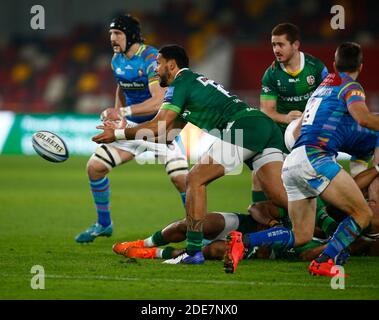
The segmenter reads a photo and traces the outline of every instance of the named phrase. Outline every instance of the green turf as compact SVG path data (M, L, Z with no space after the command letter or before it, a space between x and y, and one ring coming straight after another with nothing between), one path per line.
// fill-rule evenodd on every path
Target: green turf
M183 217L184 213L179 196L165 175L163 166L151 165L142 166L131 163L115 170L110 175L112 186L112 217L115 227L114 235L110 238L101 238L89 245L80 245L74 242L74 236L94 222L96 218L85 172L86 158L72 157L67 162L59 164L50 163L38 157L22 157L0 156L0 299L379 299L379 258L353 257L345 268L350 277L345 280L346 289L333 291L330 286L330 279L312 277L305 271L308 263L279 261L243 261L238 267L237 274L224 274L221 262L211 261L202 266L174 265L162 265L160 260L140 260L134 262L114 254L111 249L112 243L122 240L133 240L147 236L174 219ZM225 177L211 184L208 193L208 209L213 210L245 211L250 199L250 180L248 170L241 175ZM45 290L32 290L30 284L32 276L30 271L33 265L42 265L46 271Z

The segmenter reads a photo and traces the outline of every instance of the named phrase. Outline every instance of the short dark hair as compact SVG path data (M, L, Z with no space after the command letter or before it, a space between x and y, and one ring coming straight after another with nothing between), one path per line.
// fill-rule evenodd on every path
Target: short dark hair
M352 42L344 42L337 48L335 56L335 60L336 70L339 72L354 72L358 70L362 62L363 58L362 50L359 44Z
M271 35L274 36L286 35L287 40L292 44L293 43L298 40L299 42L300 40L300 33L299 28L295 25L291 23L283 23L276 25L272 30Z
M163 46L159 51L163 58L167 60L171 60L172 59L176 61L177 65L180 69L189 67L189 59L185 50L183 47L176 45L166 45L168 46Z

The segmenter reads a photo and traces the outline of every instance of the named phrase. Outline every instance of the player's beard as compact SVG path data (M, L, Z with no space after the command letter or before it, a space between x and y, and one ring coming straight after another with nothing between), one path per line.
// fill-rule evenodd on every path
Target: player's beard
M114 53L120 53L122 52L122 48L121 47L118 43L114 42L111 42L112 50L113 48Z
M169 83L168 85L168 70L165 70L165 73L159 76L159 82L160 86L164 88L164 87L168 87Z

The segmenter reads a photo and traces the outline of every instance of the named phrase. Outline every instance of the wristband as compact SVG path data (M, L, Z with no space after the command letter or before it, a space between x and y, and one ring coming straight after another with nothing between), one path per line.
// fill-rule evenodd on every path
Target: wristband
M114 131L115 139L118 140L126 140L125 130L123 129L115 129Z
M129 106L127 107L122 107L120 108L120 112L123 117L127 116L131 116L132 114L131 107Z
M379 171L379 164L377 164L374 166L378 173Z

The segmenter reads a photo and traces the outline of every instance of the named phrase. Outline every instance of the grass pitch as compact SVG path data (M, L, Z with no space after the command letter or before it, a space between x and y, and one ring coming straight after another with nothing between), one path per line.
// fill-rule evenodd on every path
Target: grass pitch
M176 265L162 265L160 260L139 260L135 262L113 254L111 247L114 242L144 238L173 220L184 217L184 211L179 196L165 174L163 166L155 165L140 166L133 162L116 169L110 175L111 185L112 215L115 231L111 238L100 238L90 245L79 245L74 240L75 235L97 220L85 172L86 157L72 157L67 162L59 164L50 163L38 157L0 156L0 299L379 299L379 258L369 257L352 257L345 269L351 277L345 278L345 290L333 290L330 285L330 279L310 276L306 270L308 263L296 262L258 260L241 262L235 274L224 274L221 261L207 261L204 266ZM208 189L208 210L235 211L245 212L250 199L250 182L249 173L246 169L241 175L225 177L211 184ZM31 289L31 267L40 264L45 270L45 290L35 290Z

